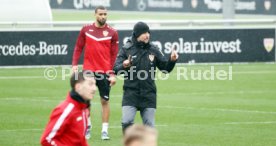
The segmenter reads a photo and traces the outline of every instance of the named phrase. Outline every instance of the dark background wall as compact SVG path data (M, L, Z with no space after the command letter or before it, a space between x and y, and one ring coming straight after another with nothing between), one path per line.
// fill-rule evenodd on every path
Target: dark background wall
M159 47L161 52L168 56L171 52L171 48L176 48L180 56L179 63L198 62L268 62L275 61L275 29L212 29L214 30L207 29L205 30L152 30L151 37L152 42ZM15 31L6 31L0 33L0 66L27 65L70 65L75 44L79 31ZM131 31L124 30L123 31L119 30L120 48L121 48L125 39L131 35Z

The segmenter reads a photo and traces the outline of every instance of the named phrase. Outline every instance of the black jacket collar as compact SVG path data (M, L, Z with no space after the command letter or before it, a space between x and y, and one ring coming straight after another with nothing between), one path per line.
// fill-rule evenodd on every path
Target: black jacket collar
M150 43L149 42L147 43L137 41L137 38L133 36L132 36L131 40L136 47L143 49L149 49L150 47Z
M85 101L76 91L72 90L70 92L70 96L73 97L71 98L78 102L87 104L89 108L90 104L90 101Z

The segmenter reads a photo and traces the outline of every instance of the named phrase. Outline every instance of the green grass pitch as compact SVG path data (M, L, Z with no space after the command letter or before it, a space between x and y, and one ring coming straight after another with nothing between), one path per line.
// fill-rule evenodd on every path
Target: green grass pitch
M276 64L256 63L258 64L235 64L231 65L233 70L232 79L223 81L217 80L193 80L189 78L177 80L177 68L172 72L168 80L157 80L158 94L158 107L156 115L156 123L159 134L159 146L244 146L248 145L253 146L272 146L276 145L276 74ZM58 103L64 99L70 87L68 77L62 80L61 73L62 75L61 67L57 67L58 75L56 80L46 80L43 76L45 68L21 69L0 69L0 146L35 146L39 145L39 140L43 130L48 120L50 112ZM110 141L100 141L101 119L101 109L98 92L93 101L92 107L93 121L92 138L89 143L96 146L120 146L122 137L120 125L121 111L122 89L123 81L118 80L117 84L112 88L111 101L110 133L111 137ZM180 67L185 67L189 72L192 70L209 70L211 65L181 65ZM229 65L214 65L216 71L222 69L228 71ZM141 123L139 113L137 113L136 122Z

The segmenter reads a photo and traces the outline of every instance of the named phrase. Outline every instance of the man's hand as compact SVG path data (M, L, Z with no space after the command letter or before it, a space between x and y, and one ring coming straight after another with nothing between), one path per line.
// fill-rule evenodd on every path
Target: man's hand
M127 60L124 60L123 63L123 67L126 68L130 67L131 65L131 55L129 55Z
M176 50L176 48L173 48L171 54L171 61L176 61L177 60L179 56Z
M108 79L110 83L110 86L112 86L116 84L116 79L115 75L110 75L109 79Z
M78 72L78 65L74 65L73 67L72 65L72 71L73 73Z

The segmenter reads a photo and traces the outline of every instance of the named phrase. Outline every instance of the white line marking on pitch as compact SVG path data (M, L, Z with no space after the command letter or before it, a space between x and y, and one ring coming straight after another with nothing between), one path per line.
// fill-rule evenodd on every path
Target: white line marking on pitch
M216 111L229 112L233 112L248 113L253 113L268 114L276 114L276 112L272 111L260 111L254 110L256 111L250 110L234 109L230 109L214 108L201 108L189 107L185 107L169 106L157 106L160 108L178 109L196 110L207 110Z
M121 126L109 126L109 128L114 129L118 129L123 127ZM155 127L167 127L169 125L155 125Z
M256 94L271 93L276 93L276 91L270 90L265 91L261 90L257 91L247 91L242 90L238 91L229 91L223 92L217 91L219 92L213 91L215 92L211 91L203 92L198 92L178 93L177 93L173 95L217 95L232 94ZM167 94L163 93L162 94L166 95L170 95L172 94Z
M45 102L55 102L62 101L62 98L61 100L53 99L41 99L44 97L37 97L38 99L23 98L21 97L15 97L11 98L0 98L0 100L5 100L10 101L14 100L19 101L31 101L38 102L36 101Z
M18 101L32 101L36 102L37 101L52 102L60 101L65 100L65 96L62 100L62 98L58 99L57 98L41 97L36 97L32 98L24 97L3 97L5 98L0 98L0 100L15 101L13 100ZM112 95L112 97L120 97L123 95ZM92 104L99 104L97 103L92 101ZM120 103L115 103L118 104L122 104ZM113 102L112 104L114 104Z
M231 112L249 113L266 114L276 114L276 112L272 111L266 111L250 110L236 109L232 109L214 108L205 108L187 107L169 106L158 106L158 108L178 109L195 110L205 110L214 111ZM38 99L27 99L23 97L14 97L12 98L0 98L0 100L10 100L27 101L33 101L38 102L36 101L53 102L59 102L63 100L63 99L58 100L56 99L47 99L48 98L46 97L37 97ZM92 105L97 105L101 103L96 102L92 102ZM121 105L121 103L112 103L112 105ZM46 99L39 99L40 98L46 98Z
M223 124L234 125L242 125L245 124L243 125L257 124L276 124L276 121L266 121L262 122L228 122Z
M276 73L276 71L236 71L238 72L233 72L233 74L269 74Z
M23 98L17 97L19 98L0 98L0 100L13 101L21 101L36 102L60 102L64 100L65 99L35 99L25 98L21 97ZM98 102L93 102L90 104L95 105L99 105L102 103ZM121 105L121 103L112 103L112 105Z
M45 129L8 129L6 130L0 130L0 132L11 132L26 131L41 131ZM114 129L119 129L123 127L119 126L109 126L109 128ZM169 125L155 125L155 127L166 127Z
M1 78L0 76L0 80L3 79L31 79L46 78L43 76L2 76ZM269 70L265 71L241 71L233 72L233 74L272 74L276 73L276 71L272 71Z
M1 77L0 78L1 79L33 79L44 78L46 77L40 76L3 76Z
M12 129L14 130L9 129L7 130L0 130L0 132L12 132L25 131L40 131L44 129Z

